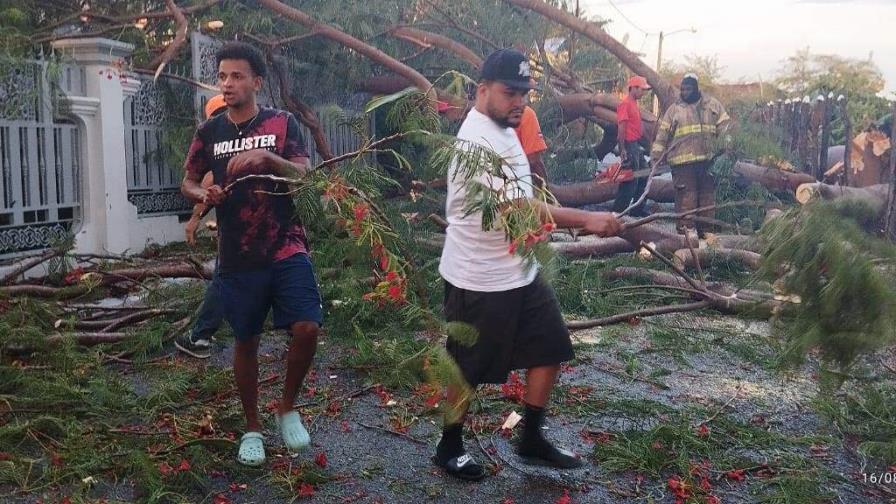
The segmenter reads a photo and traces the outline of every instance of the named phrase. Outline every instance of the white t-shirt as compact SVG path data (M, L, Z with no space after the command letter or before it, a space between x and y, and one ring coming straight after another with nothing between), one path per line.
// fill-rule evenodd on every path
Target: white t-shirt
M529 265L518 255L509 252L510 243L502 229L482 230L482 214L478 212L464 217L466 189L460 176L455 181L456 164L449 168L448 177L446 211L448 226L439 268L440 275L454 286L467 290L486 292L505 291L528 285L537 277L537 265L533 262ZM474 108L470 112L458 131L458 139L492 149L506 161L503 170L507 177L521 181L508 180L506 184L514 184L517 198L529 198L533 196L529 163L516 134L512 128L504 128ZM484 174L474 180L496 189L504 186L505 179Z

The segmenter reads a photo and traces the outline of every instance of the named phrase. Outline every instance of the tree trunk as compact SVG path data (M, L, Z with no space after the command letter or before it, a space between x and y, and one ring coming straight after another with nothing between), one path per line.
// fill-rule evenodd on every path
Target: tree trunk
M584 237L579 240L574 242L552 242L550 247L559 254L573 258L604 257L633 252L635 248L632 244L625 240L617 237L606 238Z
M758 253L762 251L762 243L758 240L756 236L742 235L719 235L708 233L705 240L707 246L711 249L735 249L748 251Z
M676 94L675 88L646 64L635 54L594 23L581 19L541 0L504 0L512 5L537 12L554 22L582 34L615 56L634 73L645 77L655 92L660 102L661 109L665 109L674 102Z
M150 63L149 68L151 69L155 68L154 79L158 79L159 76L163 71L165 67L173 58L179 49L183 46L187 39L188 27L188 22L181 9L175 4L173 0L165 0L166 7L173 17L176 23L175 36L174 40L167 46L161 55Z
M258 0L258 2L277 14L302 24L311 30L344 46L359 53L405 78L421 91L427 93L432 90L432 84L421 74L409 66L404 64L378 49L334 27L316 20L304 12L294 7L285 4L277 0Z
M817 199L830 200L844 198L854 198L868 202L876 206L882 213L886 206L889 189L889 185L881 184L860 188L831 185L817 182L800 185L796 191L796 199L802 204L806 204Z
M594 181L586 181L573 184L561 185L548 184L548 188L562 206L577 207L590 204L603 203L614 199L620 184L614 183L598 183ZM675 190L671 180L667 178L654 178L647 197L656 202L675 202Z
M794 191L799 185L809 183L815 182L815 178L812 174L790 172L774 168L761 166L742 161L737 161L733 169L733 175L735 178L735 183L742 185L748 185L753 182L757 183L772 191L777 192Z
M616 95L600 93L576 93L559 96L555 98L563 113L564 123L580 118L594 116L601 125L618 125L616 110L621 100ZM657 123L657 118L650 112L642 109L641 113L642 123L642 139L647 143L651 142L654 137Z
M675 252L673 258L674 263L682 268L695 268L697 264L694 259L695 255L700 264L702 265L715 259L721 259L740 263L752 270L758 270L761 264L762 256L758 253L746 250L715 248L704 248L702 249L694 249L693 254L690 249L682 249Z
M324 161L332 159L334 156L328 142L328 140L317 115L313 109L301 100L292 95L286 73L283 68L282 61L269 52L269 57L272 68L278 80L281 99L288 110L296 116L300 122L308 128L315 143L316 151Z
M483 62L482 58L464 44L443 35L408 27L398 27L390 29L387 33L391 36L408 41L422 47L429 47L434 46L452 53L456 55L477 70L481 68Z

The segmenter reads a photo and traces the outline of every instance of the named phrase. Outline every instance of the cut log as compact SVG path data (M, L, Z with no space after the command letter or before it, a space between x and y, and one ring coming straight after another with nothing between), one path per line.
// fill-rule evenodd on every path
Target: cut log
M746 250L752 252L759 253L762 249L762 245L756 236L742 235L719 235L707 233L705 241L708 248L715 249L731 249Z
M576 258L601 257L607 257L619 254L635 252L635 248L632 244L621 238L616 237L606 238L584 237L576 242L553 242L550 244L552 249L558 253L567 257Z
M739 263L754 271L759 269L762 258L760 254L751 251L745 250L718 248L705 248L701 249L693 249L693 254L691 249L681 249L675 252L673 256L673 260L675 264L682 268L694 268L698 265L695 261L695 255L700 264L704 264L718 259L735 262Z
M573 184L561 185L548 184L548 189L562 206L574 207L607 202L613 200L618 190L619 184L613 183L599 183L593 180ZM671 179L665 178L654 178L647 197L653 201L666 203L675 201L675 191Z
M829 200L844 198L851 198L863 200L879 207L882 213L887 201L888 185L882 184L859 188L833 185L815 182L800 185L795 192L796 198L802 205L818 199Z
M816 181L812 175L804 173L791 172L782 170L775 168L766 167L742 161L737 161L734 166L732 172L735 178L735 183L742 185L749 185L752 183L757 183L774 192L779 192L794 191L800 184L812 183Z
M678 233L665 228L649 224L645 224L637 227L624 229L620 232L619 237L627 241L636 249L641 249L641 243L650 243L659 253L672 255L675 251L689 247L688 238L684 235ZM691 236L690 246L696 248L699 244L695 237Z
M617 125L618 121L616 115L616 110L621 100L616 95L599 93L575 93L556 97L556 100L563 114L563 122L568 122L577 119L592 116L602 125L608 124ZM642 121L642 136L648 143L654 138L657 119L651 112L642 109L641 113Z

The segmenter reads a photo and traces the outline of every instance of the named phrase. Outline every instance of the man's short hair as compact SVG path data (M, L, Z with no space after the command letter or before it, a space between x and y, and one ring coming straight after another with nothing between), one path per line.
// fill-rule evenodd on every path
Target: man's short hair
M263 56L255 47L247 43L234 41L226 43L216 52L216 65L220 65L221 61L226 59L239 60L244 60L248 62L254 74L262 78L266 78L267 68Z

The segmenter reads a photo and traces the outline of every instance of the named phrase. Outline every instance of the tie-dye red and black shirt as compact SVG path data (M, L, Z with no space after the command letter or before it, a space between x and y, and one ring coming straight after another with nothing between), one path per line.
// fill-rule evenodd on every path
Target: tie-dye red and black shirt
M258 192L283 192L289 189L285 185L262 180L242 182L236 185L223 203L216 208L220 236L219 243L219 268L223 271L239 271L260 269L308 249L303 227L294 220L294 207L291 197L266 194ZM283 158L308 157L296 118L288 112L270 108L261 108L257 117L235 126L223 113L201 124L194 135L185 163L185 169L198 180L212 170L215 184L224 187L238 177L228 177L226 170L229 160L241 152L254 149L266 149Z

